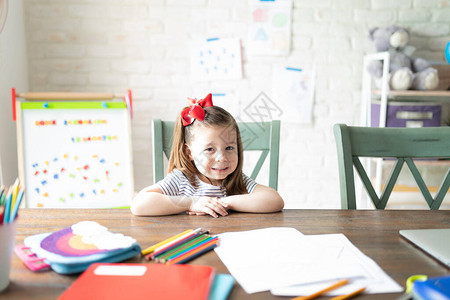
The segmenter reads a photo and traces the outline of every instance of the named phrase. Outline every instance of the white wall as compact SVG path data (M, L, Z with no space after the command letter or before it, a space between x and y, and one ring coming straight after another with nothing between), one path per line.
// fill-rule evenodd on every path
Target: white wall
M8 185L12 185L16 177L18 177L17 164L16 126L12 119L11 88L14 87L19 91L26 91L28 87L27 57L26 52L23 4L22 0L8 1L8 13L4 29L0 34L0 134L0 152L3 180L3 184Z
M273 66L277 64L315 68L317 72L314 120L311 125L282 123L279 189L289 208L339 208L339 192L336 154L332 128L335 123L355 124L359 122L362 56L374 50L366 35L370 27L398 24L412 29L412 44L418 49L417 54L433 61L442 61L444 45L450 36L450 2L440 0L321 0L315 1L295 0L293 6L292 35L292 47L289 55L280 57L253 57L247 54L248 2L244 0L83 0L26 0L26 29L30 66L30 91L72 91L123 92L128 88L133 89L135 114L132 125L135 182L137 190L152 183L151 142L151 118L172 120L186 103L186 97L203 97L206 91L219 89L234 96L235 104L244 107L262 91L270 96ZM196 84L189 80L189 41L211 37L236 37L242 40L245 78L241 80Z

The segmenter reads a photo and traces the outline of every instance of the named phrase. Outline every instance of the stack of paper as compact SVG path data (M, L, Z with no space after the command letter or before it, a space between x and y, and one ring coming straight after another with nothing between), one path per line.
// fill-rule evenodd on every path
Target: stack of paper
M307 236L292 228L279 227L240 232L236 232L220 234L220 245L215 251L233 276L247 293L252 293L270 290L275 295L291 296L306 295L340 279L349 279L351 283L335 290L328 295L344 294L362 286L366 287L365 293L382 293L401 292L402 288L385 273L375 262L360 251L342 234L314 235Z

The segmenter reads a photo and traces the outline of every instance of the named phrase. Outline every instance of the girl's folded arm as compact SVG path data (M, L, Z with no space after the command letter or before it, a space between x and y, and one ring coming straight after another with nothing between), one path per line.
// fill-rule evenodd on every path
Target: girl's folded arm
M155 184L140 191L134 198L131 203L130 207L131 211L134 215L143 216L153 216L164 215L177 214L188 210L191 204L191 200L190 197L176 196L168 196L163 194L160 188Z
M257 184L253 192L249 194L235 195L224 198L223 199L224 202L228 203L228 208L237 211L244 212L265 213L274 212L282 210L284 206L284 202L278 192L272 188L262 185Z

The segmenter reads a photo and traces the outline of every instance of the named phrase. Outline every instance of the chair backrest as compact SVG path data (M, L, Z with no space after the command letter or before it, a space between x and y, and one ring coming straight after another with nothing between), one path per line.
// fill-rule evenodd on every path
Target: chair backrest
M404 163L408 166L430 209L439 209L443 199L447 192L450 184L450 167L448 170L434 199L431 195L412 158L450 158L450 127L399 128L353 127L342 124L337 124L333 128L337 147L341 200L341 209L356 209L356 200L353 167L355 167L364 186L374 205L378 209L384 209ZM397 158L382 193L379 198L359 158L360 157Z
M238 123L241 135L244 151L262 151L250 177L255 180L269 153L269 186L276 190L278 182L279 151L280 129L280 120L276 120L269 122L246 122ZM155 183L164 178L164 156L169 159L172 146L174 125L174 121L163 121L159 119L153 119L153 177Z

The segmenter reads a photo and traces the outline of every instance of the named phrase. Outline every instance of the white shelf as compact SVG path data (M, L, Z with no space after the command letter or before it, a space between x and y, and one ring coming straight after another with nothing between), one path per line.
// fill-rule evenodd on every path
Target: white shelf
M426 102L430 101L431 102L446 102L450 103L450 91L444 90L423 91L409 90L404 91L387 91L387 99L391 101L409 101ZM379 99L382 94L381 90L372 90L372 99Z
M450 90L448 90L450 86L450 65L441 65L433 66L438 70L440 81L437 90L429 91L406 90L404 91L393 91L389 90L388 77L390 61L388 52L378 52L380 53L369 54L364 56L362 85L361 126L371 126L371 106L372 100L380 100L380 108L379 121L380 127L385 127L386 119L387 106L390 101L405 102L422 102L445 103L450 103ZM372 79L367 70L368 65L375 60L381 60L383 63L383 70L381 82L381 89L374 89L372 86ZM389 165L392 161L380 159L376 159L375 176L376 179L374 185L375 190L379 196L382 186L381 180L383 169L383 164ZM450 166L450 160L425 160L423 161L415 161L417 165ZM371 175L371 165L369 162L367 165L369 177Z

